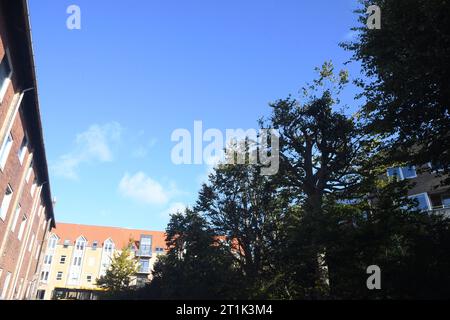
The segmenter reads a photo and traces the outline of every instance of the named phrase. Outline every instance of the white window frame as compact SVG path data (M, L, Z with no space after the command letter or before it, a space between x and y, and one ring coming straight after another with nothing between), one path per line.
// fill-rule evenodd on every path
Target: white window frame
M441 195L441 203L443 208L449 208L450 206L449 204L449 206L445 206L444 201L444 199L450 199L450 195Z
M57 243L59 239L55 234L52 234L49 239L48 244L48 249L55 249L57 245Z
M7 275L6 275L2 291L0 297L0 299L4 299L6 298L7 290L8 290L11 278L11 273L9 272L7 272Z
M15 213L15 214L12 226L11 227L11 232L13 232L14 234L18 221L18 220L20 216L21 211L21 207L20 203L19 203L16 208Z
M22 216L22 220L19 228L18 239L21 241L27 224L28 220L28 218L26 214L23 214Z
M34 162L32 161L30 164L29 168L27 169L26 180L27 184L29 182L31 175L33 171L33 166Z
M427 192L423 192L425 193L421 193L408 196L409 199L412 199L420 196L425 195L428 208L428 211L431 211L432 210L432 206L431 201L429 197Z
M12 77L14 73L14 69L12 64L11 57L10 53L9 48L6 48L4 56L2 59L7 58L10 69L10 73L9 74L4 82L5 83L0 84L1 85L0 90L0 106L3 102L3 100L10 85Z
M30 189L30 193L32 197L33 199L34 197L34 195L36 191L38 185L38 181L37 178L35 178Z
M5 137L2 143L0 150L0 170L3 171L5 167L11 151L12 147L14 143L14 139L11 132L9 132Z
M29 244L28 251L31 252L34 244L35 238L35 233L33 233L32 236L31 240Z
M402 169L406 167L394 167L388 169L398 169L399 175L399 177L398 177L400 180L413 179L417 178L417 171L416 166L411 166L411 168L415 171L415 175L407 178L404 177L403 171ZM394 177L396 176L390 175L388 170L387 173L386 173L388 177Z
M62 281L63 277L63 272L59 271L57 274L56 279L56 281Z
M38 246L38 249L36 250L35 259L38 259L39 258L39 254L40 254L42 247L40 243Z
M8 184L5 191L4 196L1 203L0 208L0 218L3 222L4 221L6 220L10 205L11 205L12 197L13 199L14 193L12 187ZM8 191L10 192L8 193L10 194L6 195Z
M23 162L25 158L26 153L28 149L29 141L26 132L22 140L21 145L19 149L18 156L20 164L23 165ZM25 145L23 145L24 141L26 141Z

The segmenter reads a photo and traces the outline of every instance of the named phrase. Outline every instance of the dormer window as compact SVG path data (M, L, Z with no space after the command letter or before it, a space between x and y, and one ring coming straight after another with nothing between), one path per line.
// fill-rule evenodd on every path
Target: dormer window
M55 249L58 241L58 237L57 236L53 234L50 238L48 244L48 248L51 249Z
M76 244L76 250L80 250L80 251L84 250L85 246L86 246L86 242L87 242L85 238L81 237L77 239Z
M106 240L104 244L103 249L106 253L112 253L114 249L114 243L111 239L107 239L109 240Z

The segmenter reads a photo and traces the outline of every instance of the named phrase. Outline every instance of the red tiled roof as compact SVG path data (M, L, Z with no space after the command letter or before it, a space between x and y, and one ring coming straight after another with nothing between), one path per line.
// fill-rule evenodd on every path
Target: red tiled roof
M166 237L165 232L159 231L154 231L130 229L113 227L97 226L84 225L76 224L58 223L56 228L51 231L58 236L60 240L60 244L69 239L72 245L81 235L88 241L88 245L92 245L93 241L98 241L98 245L100 248L107 239L112 239L116 248L122 248L127 246L130 240L139 241L142 235L152 235L152 245L153 249L158 248L166 248L165 237Z

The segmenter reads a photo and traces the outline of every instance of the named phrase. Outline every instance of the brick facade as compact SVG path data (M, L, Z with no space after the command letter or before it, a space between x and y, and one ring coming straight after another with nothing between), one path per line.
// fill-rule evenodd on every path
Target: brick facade
M41 248L45 247L45 243L49 228L54 226L53 211L40 118L36 84L26 1L10 1L0 0L0 61L3 65L0 71L0 157L5 158L4 166L0 166L0 204L3 209L0 219L0 299L25 299L34 298L37 284L37 275L41 258ZM6 79L4 70L8 60L11 71ZM7 196L9 205L4 201Z

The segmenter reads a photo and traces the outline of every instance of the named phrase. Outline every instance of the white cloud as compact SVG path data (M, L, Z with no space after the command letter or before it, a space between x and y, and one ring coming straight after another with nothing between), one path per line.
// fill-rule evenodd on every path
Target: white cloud
M137 147L132 151L131 156L134 158L139 158L137 159L144 158L149 154L150 149L156 145L157 141L155 138L153 138L145 145L141 145Z
M139 172L133 175L126 173L119 184L119 192L125 197L141 203L148 204L162 205L168 203L172 196L177 193L176 187L174 185L170 185L168 189L165 189L160 183L149 177L144 172Z
M187 206L183 203L179 202L174 202L176 203L171 203L168 209L164 211L163 211L161 215L164 217L168 217L173 214L179 213L179 212L183 213Z
M54 164L51 167L52 172L58 176L70 179L78 179L78 172L79 166L83 163L98 162L103 163L113 161L112 145L117 144L120 140L123 130L119 123L115 122L111 122L104 125L95 124L91 126L85 131L77 135L75 142L75 147L73 151L59 157L58 161Z

